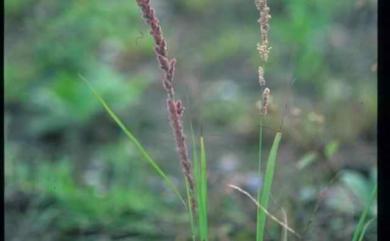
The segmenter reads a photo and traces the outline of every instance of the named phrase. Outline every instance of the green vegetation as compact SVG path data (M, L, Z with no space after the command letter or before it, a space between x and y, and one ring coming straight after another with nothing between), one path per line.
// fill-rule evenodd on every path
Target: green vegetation
M366 231L368 226L372 220L366 222L367 215L375 199L377 192L377 185L375 185L374 190L373 190L370 198L368 203L366 205L359 219L359 221L354 233L352 240L353 241L358 241L362 240Z
M174 81L177 96L182 99L185 107L184 128L191 145L197 207L192 209L188 184L183 180L166 112L159 70L153 52L153 42L135 1L121 0L111 1L97 0L93 1L5 0L5 54L4 59L5 119L5 240L57 241L166 240L212 241L217 240L298 240L296 233L304 240L316 240L319 232L324 240L377 241L376 168L377 101L376 68L376 1L277 0L269 1L272 17L270 21L270 44L272 48L265 75L272 92L268 116L258 129L258 108L261 97L257 81L258 54L255 49L258 38L258 14L252 1L158 1L152 0L169 46L169 55L177 58L176 75ZM246 196L232 194L228 183L246 191ZM247 196L255 196L255 206ZM79 76L84 76L91 89Z

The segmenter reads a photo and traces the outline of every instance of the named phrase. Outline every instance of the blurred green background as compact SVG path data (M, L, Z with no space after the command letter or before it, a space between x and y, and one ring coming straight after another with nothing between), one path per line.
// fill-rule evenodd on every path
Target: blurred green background
M135 1L71 0L65 1L33 0L5 0L5 127L5 238L10 241L29 240L189 240L190 230L185 211L180 203L111 120L79 76L87 78L145 146L150 153L183 191L183 181L165 108L165 96L160 79L161 74L154 56L152 42ZM373 0L328 1L324 0L269 0L272 16L270 35L271 51L269 61L265 67L266 78L272 94L270 117L266 122L265 145L267 152L277 128L283 127L283 137L269 211L281 219L281 207L287 211L289 224L307 240L327 241L350 240L358 218L376 180L377 88L376 78L377 48L377 2ZM208 158L210 194L209 207L210 240L255 240L255 208L248 199L228 188L227 183L237 184L253 194L262 181L256 175L259 101L261 97L257 80L257 67L260 61L255 47L259 39L258 14L253 1L152 0L166 37L170 56L177 58L176 89L185 106L185 127L189 136L190 123L205 135ZM267 240L280 240L281 228L273 222L268 222ZM366 240L377 240L375 220L367 231ZM376 216L376 204L369 213L371 219Z

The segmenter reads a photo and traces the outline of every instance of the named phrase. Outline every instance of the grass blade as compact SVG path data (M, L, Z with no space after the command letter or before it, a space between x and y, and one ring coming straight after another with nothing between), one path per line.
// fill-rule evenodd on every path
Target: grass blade
M199 182L197 192L198 192L199 214L199 228L200 232L199 236L201 241L207 241L208 239L207 209L207 170L206 151L203 137L200 137L200 160L198 172L198 180Z
M199 182L198 179L198 173L197 175L198 170L197 163L198 163L197 146L196 144L194 131L192 125L190 126L191 130L192 152L192 157L194 168L194 176L195 184L196 188ZM196 241L197 233L195 225L195 210L193 210L191 200L189 186L187 180L186 181L186 186L189 211L192 236L193 241Z
M130 141L134 144L143 157L161 177L169 188L174 192L186 207L186 203L184 199L176 187L173 183L162 170L156 162L152 158L139 141L123 123L120 119L111 109L106 102L93 87L91 83L86 79L84 77L80 76L81 79L84 80L95 96L110 116L122 130L126 135Z
M268 157L266 169L264 177L264 182L262 190L259 204L267 210L270 194L271 196L271 190L274 173L275 169L278 150L282 135L280 132L277 132ZM264 241L264 231L266 219L266 214L262 208L259 216L257 221L258 223L256 233L257 241Z
M365 224L363 229L358 240L359 241L363 241L363 239L367 230L368 226L373 222L374 218L370 220Z
M372 204L375 199L377 191L377 184L375 184L370 199L361 215L357 226L353 235L352 241L358 241L358 237L362 235L364 236L364 231L365 233L364 227L364 223L366 218L368 214L368 212Z

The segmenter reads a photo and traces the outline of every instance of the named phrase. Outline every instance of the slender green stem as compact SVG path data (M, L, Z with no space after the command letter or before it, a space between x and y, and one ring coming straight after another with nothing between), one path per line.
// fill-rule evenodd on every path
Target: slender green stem
M262 155L262 149L263 133L263 119L261 116L259 124L259 144L258 149L259 147L258 160L258 174L261 175L261 171Z
M258 177L261 178L261 172L262 154L262 150L263 132L263 119L264 118L260 117L259 126L259 144L258 149L259 147L258 160ZM259 230L260 230L260 223L259 221L262 210L258 208L257 211L257 216L256 229ZM259 186L257 193L257 202L260 203L261 193L261 187ZM257 231L256 234L256 241L259 241L260 239L260 232Z
M190 222L192 236L192 240L195 241L196 241L196 231L194 221L194 217L193 213L194 211L192 207L192 198L191 198L189 185L187 180L185 179L186 190L187 198L188 211Z

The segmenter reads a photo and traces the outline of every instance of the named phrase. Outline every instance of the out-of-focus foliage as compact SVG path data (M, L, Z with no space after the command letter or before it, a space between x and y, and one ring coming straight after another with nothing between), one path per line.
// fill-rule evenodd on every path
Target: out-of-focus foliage
M334 190L331 190L332 194L327 201L328 205L342 212L350 212L355 214L359 214L364 207L366 203L369 203L370 195L374 187L377 180L376 170L371 170L370 177L366 178L362 175L357 172L351 171L344 171L341 176L341 185L334 187ZM370 209L371 214L376 215L377 209L376 201Z
M155 60L152 42L135 1L73 0L65 1L33 0L5 0L5 62L4 66L5 104L5 186L6 240L183 240L190 232L184 210L153 172L140 160L140 156L106 114L80 76L87 78L153 155L154 159L171 175L180 188L184 188L166 113L158 66ZM270 204L270 211L278 216L281 206L287 211L289 221L298 232L303 232L312 214L314 219L307 229L305 238L318 240L318 232L324 240L350 240L359 215L375 181L377 97L376 92L376 14L377 4L375 0L354 0L336 1L268 0L271 9L270 58L265 67L265 77L271 90L270 116L265 122L263 150L269 150L275 129L282 128L283 135ZM255 236L255 209L247 200L225 191L225 184L232 183L253 192L263 181L253 173L257 159L258 107L262 104L257 79L257 67L260 61L255 46L259 39L258 12L253 1L152 0L168 43L169 56L177 58L175 86L185 105L185 129L192 122L196 130L201 129L207 141L208 159L210 240L253 240ZM278 225L267 223L267 237L271 240L281 240ZM366 240L376 240L375 224L366 233ZM369 215L375 217L377 208L373 205ZM313 212L319 199L321 208Z
M5 26L6 34L5 73L6 101L11 103L21 101L29 103L34 100L39 103L30 103L46 109L50 101L54 102L53 110L69 112L75 112L73 118L85 119L85 115L90 115L96 112L96 108L92 102L96 102L88 94L79 78L80 74L97 81L101 82L103 92L108 92L111 96L116 96L117 101L127 105L140 91L147 81L138 81L140 76L126 75L118 71L119 66L115 63L120 55L152 54L150 39L134 44L134 39L139 36L139 26L141 22L139 18L138 9L127 1L117 1L113 2L101 1L65 1L57 4L51 1L5 1L6 22ZM117 93L121 90L130 94ZM65 105L60 107L55 105Z

